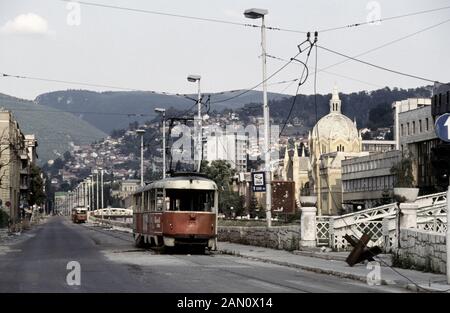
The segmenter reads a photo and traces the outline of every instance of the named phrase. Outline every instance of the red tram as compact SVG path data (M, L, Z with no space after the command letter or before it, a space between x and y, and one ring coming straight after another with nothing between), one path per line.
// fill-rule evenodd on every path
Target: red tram
M85 223L87 219L87 209L83 207L76 207L72 209L72 219L73 223Z
M133 236L137 246L147 245L160 247L195 246L215 250L217 242L217 218L218 200L217 187L214 181L198 175L193 175L185 173L156 181L137 190L133 195L132 203L133 213Z

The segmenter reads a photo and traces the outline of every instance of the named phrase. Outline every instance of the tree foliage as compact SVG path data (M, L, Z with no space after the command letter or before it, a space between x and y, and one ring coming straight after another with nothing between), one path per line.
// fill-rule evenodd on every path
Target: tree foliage
M232 169L230 164L226 161L222 160L211 161L209 165L207 161L203 161L201 165L201 172L205 174L209 178L214 181L217 185L219 193L219 211L226 215L228 217L241 215L243 211L244 207L244 199L240 196L238 192L234 192L231 187L231 182L234 175L236 174L236 170Z
M390 171L394 175L395 181L395 186L398 187L409 188L414 188L413 163L412 156L408 153L406 153L397 164L393 165Z
M46 195L44 191L44 181L42 177L42 173L41 169L37 166L33 164L31 165L30 178L30 190L28 202L30 206L35 205L33 204L40 205L44 204L46 197Z

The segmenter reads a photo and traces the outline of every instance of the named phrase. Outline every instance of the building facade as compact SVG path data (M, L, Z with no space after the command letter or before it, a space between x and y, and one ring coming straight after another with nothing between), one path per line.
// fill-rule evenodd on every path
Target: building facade
M398 127L398 138L396 138L399 149L404 156L410 155L413 162L413 175L415 185L421 189L421 193L427 193L435 191L434 187L436 183L431 161L431 152L437 145L439 141L436 136L432 114L431 99L406 99L408 100L398 101L393 104L396 114L396 124Z
M220 160L228 161L232 168L237 170L239 172L247 172L247 149L248 141L247 136L236 133L228 133L224 134L220 133L209 133L206 137L203 148L203 159L209 162Z
M320 119L309 134L310 162L311 166L310 177L310 192L318 197L317 203L319 215L336 215L342 213L342 184L341 161L346 159L368 154L368 152L362 154L362 138L357 129L356 121L352 121L341 112L341 101L336 87L335 86L330 101L330 113Z
M19 125L10 111L6 110L0 110L0 205L1 209L7 212L10 218L10 223L13 228L21 221L24 210L28 205L28 200L30 185L30 165L35 161L37 156L36 152L37 142L36 138L32 135L28 136L29 141L26 140L26 136L21 132ZM31 161L29 155L33 157Z
M345 212L350 212L373 207L392 202L395 178L390 169L401 160L401 152L397 150L392 151L382 152L345 160L342 161L342 201Z

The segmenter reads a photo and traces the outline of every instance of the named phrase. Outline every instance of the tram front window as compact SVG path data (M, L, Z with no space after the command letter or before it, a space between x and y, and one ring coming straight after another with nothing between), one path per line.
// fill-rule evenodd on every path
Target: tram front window
M169 206L168 210L173 211L198 211L211 212L213 207L214 199L214 191L210 190L194 190L172 189L166 189L166 197L169 201Z

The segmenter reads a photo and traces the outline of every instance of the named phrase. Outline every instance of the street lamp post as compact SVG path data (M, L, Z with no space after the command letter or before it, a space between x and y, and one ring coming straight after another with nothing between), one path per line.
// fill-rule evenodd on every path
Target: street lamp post
M263 94L263 104L264 126L264 143L266 187L266 212L267 226L271 228L271 208L272 204L271 193L271 173L270 150L269 117L269 109L267 96L266 59L266 36L265 17L268 13L268 11L264 9L259 9L253 8L245 11L244 16L251 19L257 19L261 18L262 22L261 29L261 40L262 54Z
M101 170L101 209L105 208L104 207L104 182L103 178L104 172L103 168L99 169Z
M95 188L94 182L95 184L94 175L93 173L91 176L91 210L94 210L95 208L95 193L94 186Z
M145 132L146 131L142 129L138 129L137 131L136 129L136 133L140 136L141 140L141 176L141 186L144 186L144 173L143 156L144 145L143 140L143 136Z
M199 75L189 75L186 79L190 82L197 82L198 84L197 111L198 109L197 122L197 134L196 151L198 163L197 168L197 172L200 172L201 163L202 159L202 150L201 146L202 136L202 126L201 105L201 89L200 84L201 76Z
M96 174L96 209L100 208L99 207L99 202L100 204L99 199L99 172L96 168L95 172Z
M162 133L163 133L162 140L163 141L162 148L163 149L162 153L163 163L162 168L163 168L162 172L163 176L162 174L163 179L166 178L166 148L165 129L165 122L166 124L165 118L165 114L166 110L162 108L155 108L155 112L160 113L162 113L162 128L163 126Z

